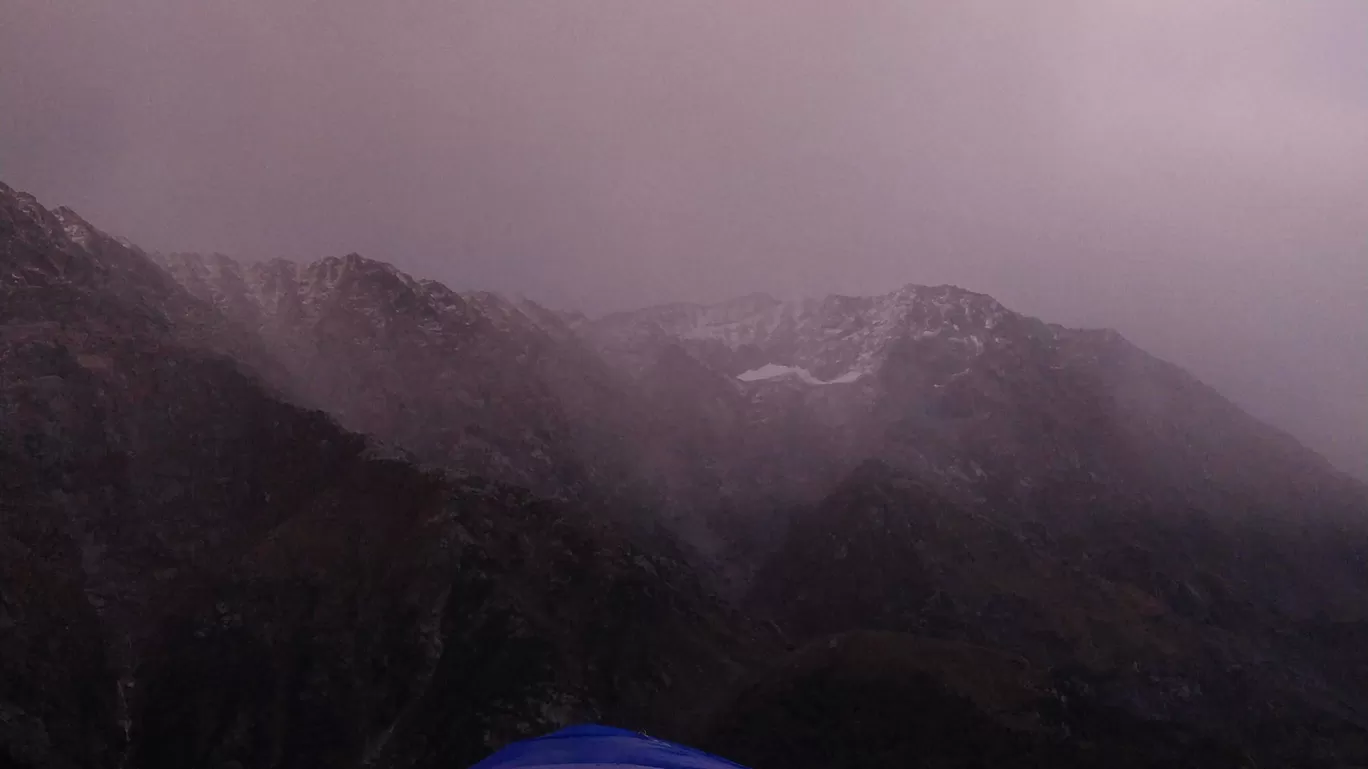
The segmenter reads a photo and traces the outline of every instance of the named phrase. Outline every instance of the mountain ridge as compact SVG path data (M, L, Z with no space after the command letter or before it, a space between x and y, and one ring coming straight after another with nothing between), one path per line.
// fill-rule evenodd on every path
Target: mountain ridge
M0 187L0 546L22 565L0 567L0 682L0 747L19 766L204 766L468 763L504 741L579 718L606 718L735 750L758 767L821 764L822 750L893 767L927 754L986 760L1024 750L1060 764L1136 766L1354 763L1368 756L1368 670L1357 644L1368 621L1368 491L1183 371L1106 330L1070 330L1009 311L987 296L948 287L906 287L882 295L783 302L760 294L717 305L668 305L593 319L486 292L460 292L358 255L247 265L219 255L149 255L80 219ZM838 717L824 699L900 703L875 722ZM943 713L943 728L892 734L921 707ZM84 684L103 694L72 709ZM831 739L804 740L832 718ZM788 736L813 749L775 749Z
M297 406L268 383L283 372L252 368L258 342L180 287L144 255L0 187L0 554L0 766L17 767L407 766L473 762L511 739L583 720L605 719L677 731L748 656L752 626L707 591L675 548L592 512L497 481L418 465L339 425L330 414Z
M584 319L490 292L460 292L355 254L298 265L281 261L244 265L225 257L182 254L157 257L190 291L261 332L294 371L300 400L340 416L349 427L414 450L426 461L465 467L546 493L572 493L624 511L661 510L676 530L714 562L751 549L785 509L814 502L870 456L928 475L966 501L1032 510L1051 487L1069 489L1075 507L1089 503L1081 490L1094 486L1112 496L1169 494L1175 504L1281 511L1324 495L1287 480L1313 477L1349 510L1364 490L1294 438L1251 417L1188 372L1141 350L1112 329L1069 329L1011 311L989 296L949 286L907 286L881 295L783 301L758 293L711 305L678 303Z
M837 294L783 301L761 292L712 303L675 302L587 317L577 311L555 311L528 299L482 290L457 291L436 280L413 277L387 262L352 254L306 262L278 259L262 262L242 262L223 255L172 254L151 255L180 281L192 285L206 276L193 274L192 264L215 261L253 279L242 283L259 288L288 277L298 281L305 295L326 293L349 268L394 278L410 292L425 293L443 307L498 327L532 326L559 340L578 335L630 374L639 374L639 367L612 359L644 336L682 344L690 353L735 376L748 374L751 382L789 376L805 384L852 383L877 371L889 346L901 336L942 337L976 356L988 345L1002 341L991 334L1003 321L1030 326L1032 334L1056 343L1082 340L1144 353L1114 328L1073 328L1043 321L1008 309L991 296L949 284L931 286L909 283L889 293L856 296ZM1199 378L1170 362L1154 358L1204 388ZM258 288L258 312L271 310L262 294ZM1260 420L1260 424L1295 441L1288 432ZM767 347L765 355L756 356L750 347ZM221 294L214 301L231 301ZM720 343L727 355L714 349Z

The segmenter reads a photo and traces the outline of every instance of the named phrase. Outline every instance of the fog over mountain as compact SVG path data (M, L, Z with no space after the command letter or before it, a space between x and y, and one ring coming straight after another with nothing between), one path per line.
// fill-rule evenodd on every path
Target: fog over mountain
M0 184L0 767L19 769L305 766L463 767L514 740L591 721L693 743L759 769L847 766L1138 767L1363 766L1368 755L1368 490L1284 433L1250 416L1215 390L1111 330L1069 328L1018 313L990 296L947 285L790 301L756 293L713 304L673 303L591 318L491 292L458 290L354 253L309 262L240 262L219 254L149 253L81 217Z
M592 313L677 300L713 301L762 289L780 296L883 293L906 283L951 283L989 293L1020 310L1066 324L1115 327L1155 353L1170 357L1359 475L1368 474L1368 241L1368 7L1357 0L1252 3L1233 0L994 2L628 2L229 2L8 0L0 33L0 174L11 184L77 210L148 248L311 259L357 251L455 286L509 291Z
M1368 48L1365 0L697 0L331 0L0 0L0 769L433 769L562 765L579 741L697 749L755 769L948 767L1130 769L1368 766ZM574 765L661 766L621 754Z

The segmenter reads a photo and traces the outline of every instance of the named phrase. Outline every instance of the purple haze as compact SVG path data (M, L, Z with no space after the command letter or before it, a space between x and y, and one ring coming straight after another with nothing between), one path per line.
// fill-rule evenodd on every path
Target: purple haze
M1098 0L833 3L828 0L645 2L261 0L186 3L182 0L8 0L0 24L0 178L147 246L305 259L355 250L457 286L500 289L591 311L681 299L712 299L764 289L777 295L881 292L906 282L959 284L1055 322L1115 327L1146 348L1181 363L1258 415L1286 428L1345 468L1368 477L1368 4L1360 0Z

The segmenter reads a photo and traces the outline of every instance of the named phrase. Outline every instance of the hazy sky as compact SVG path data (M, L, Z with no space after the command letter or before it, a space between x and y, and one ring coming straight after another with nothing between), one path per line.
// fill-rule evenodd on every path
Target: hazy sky
M882 2L695 0L364 0L4 0L0 21L0 181L79 210L98 225L148 246L306 259L355 250L456 286L518 291L555 305L594 310L766 290L779 295L882 292L905 283L953 283L992 294L1013 308L1066 324L1110 326L1178 363L1354 472L1368 477L1368 3L1363 0L959 0Z

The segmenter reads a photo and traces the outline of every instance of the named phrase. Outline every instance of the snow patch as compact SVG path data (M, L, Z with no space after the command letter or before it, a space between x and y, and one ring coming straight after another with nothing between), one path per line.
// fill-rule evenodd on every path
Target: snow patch
M812 375L807 369L771 363L737 375L738 380L750 382L774 379L791 376L795 376L805 383L816 385L841 384L849 384L857 381L862 377L864 372L858 371L851 371L831 380L821 380Z
M814 382L818 381L805 369L775 364L767 364L758 368L739 374L736 378L742 381L757 381L777 378L794 375L806 381Z
M865 372L856 370L852 370L834 379L828 381L827 384L843 384L854 383L863 377Z

